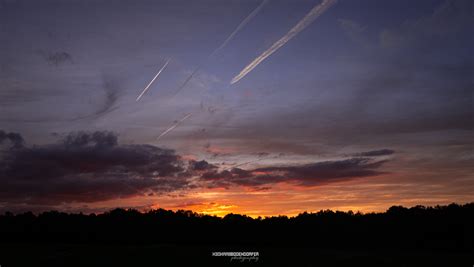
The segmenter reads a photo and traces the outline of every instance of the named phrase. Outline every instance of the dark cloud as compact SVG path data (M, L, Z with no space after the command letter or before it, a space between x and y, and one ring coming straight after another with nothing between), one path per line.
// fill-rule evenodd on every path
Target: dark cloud
M118 142L118 138L113 132L75 132L67 134L58 143L26 147L20 134L0 132L0 141L9 140L14 146L0 158L0 202L12 204L58 205L63 203L84 202L93 202L141 195L146 196L172 192L179 190L201 187L218 187L247 186L256 189L264 189L275 183L289 182L304 186L311 186L363 177L375 176L384 173L378 170L385 161L376 161L370 158L360 157L337 161L330 161L294 166L273 166L248 170L237 168L229 170L219 171L217 166L206 161L185 161L171 150L143 144L124 145ZM369 151L364 154L387 154L388 150Z
M228 187L234 185L257 187L270 184L282 182L292 182L304 186L312 186L325 184L333 182L349 180L360 177L368 177L383 174L384 172L377 170L387 161L374 161L368 158L351 158L351 159L336 161L329 161L293 166L269 167L250 170L245 170L237 168L220 172L216 171L205 172L201 177L202 180L208 182L211 187Z
M2 157L0 164L0 199L7 202L22 203L36 203L89 202L147 194L151 192L160 193L172 191L185 188L188 184L186 178L181 175L185 169L185 164L173 151L148 145L120 145L117 140L117 136L109 132L80 132L67 135L60 143L27 147L18 147ZM15 140L22 140L20 135L10 135Z
M63 144L68 147L75 146L85 146L92 145L98 147L110 147L117 146L118 142L118 138L114 133L110 132L95 132L91 133L81 132L75 132L67 135L63 140Z
M203 160L201 161L190 161L190 168L191 170L202 171L210 170L218 168L218 167L212 164L209 164L207 161Z
M394 154L395 152L394 150L388 149L382 149L378 150L375 150L363 152L358 153L354 154L354 156L367 157L385 156Z
M17 149L23 147L24 143L24 141L21 135L17 133L7 133L1 130L0 131L0 145L2 145L5 141L9 141L10 144L13 149Z
M259 157L266 157L270 155L269 153L265 152L257 152L253 154L257 155Z
M117 102L119 98L120 86L118 77L112 77L111 75L107 75L103 74L102 78L104 93L104 98L103 103L94 113L84 116L77 117L71 120L72 121L82 120L87 119L96 119L105 115L117 109L118 109Z
M94 115L99 116L107 113L113 109L114 109L114 106L117 102L119 96L120 86L118 80L108 76L104 76L103 79L103 84L105 95L104 106L103 104L102 108L97 111L96 111Z
M48 63L56 66L56 67L61 65L64 64L68 63L72 64L73 62L72 56L69 53L65 52L51 52L53 53L43 54L43 55L45 59Z

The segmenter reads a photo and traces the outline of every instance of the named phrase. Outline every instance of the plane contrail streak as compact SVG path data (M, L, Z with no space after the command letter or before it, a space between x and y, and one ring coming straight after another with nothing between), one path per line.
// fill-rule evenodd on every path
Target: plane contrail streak
M194 69L193 71L173 95L174 96L180 92L187 84L200 69L205 62L206 62L213 57L229 43L232 39L251 19L257 15L262 8L269 0L264 0L261 4L250 13L236 28L226 39L224 42L209 55L204 62Z
M336 0L323 0L323 2L316 6L311 9L312 10L281 38L277 41L269 48L256 58L249 64L237 75L232 79L230 83L233 84L237 82L244 77L250 72L259 64L276 51L284 45L291 39L313 22L317 18L326 11L330 7L338 1Z
M188 114L180 120L175 123L161 134L157 137L156 141L157 141L162 137L166 135L168 133L174 129L181 123L192 115L192 113L190 113Z
M269 0L263 0L261 4L250 13L237 27L228 37L221 45L210 54L209 58L213 57L216 54L227 45L230 40L254 17L258 14L263 7Z
M153 83L156 79L166 67L168 64L170 60L171 59L168 59L163 66L154 77L150 82L144 89L141 93L136 99L136 101L139 101L140 99L145 93Z
M192 73L188 77L173 95L174 96L178 94L187 84L199 70L201 67L201 65L200 65L194 69Z

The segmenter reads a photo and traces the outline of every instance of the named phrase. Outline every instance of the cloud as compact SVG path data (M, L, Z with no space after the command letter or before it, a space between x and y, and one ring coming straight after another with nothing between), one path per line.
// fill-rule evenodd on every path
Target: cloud
M91 114L74 118L69 121L74 121L88 119L96 119L113 111L119 108L117 104L119 98L120 86L120 82L118 77L114 77L110 75L103 74L102 77L104 96L103 104L94 112Z
M106 77L104 77L104 83L105 97L104 104L102 108L95 112L95 115L99 116L104 114L111 110L116 103L118 99L118 95L119 87L118 81Z
M395 153L395 151L390 149L381 149L379 150L375 150L363 152L358 153L354 154L354 156L367 157L371 157L382 156L391 155Z
M205 160L197 161L192 160L191 162L190 160L190 169L198 171L210 170L218 168L218 167L212 164L210 164L206 161Z
M55 53L44 54L43 52L43 55L46 61L50 64L57 66L68 63L72 64L73 62L72 56L69 53L65 52L53 52Z
M24 141L21 135L17 133L7 133L1 130L0 131L0 145L2 145L5 141L9 141L12 147L12 149L17 149L23 147L24 143Z
M320 162L302 165L269 167L246 170L235 168L231 170L226 170L221 172L215 171L206 172L200 178L204 181L208 182L208 187L229 187L235 185L258 187L271 184L283 182L288 182L295 183L302 186L312 186L321 185L333 182L344 181L362 177L376 176L385 173L378 170L387 160L378 161L374 161L368 158L359 157L345 160Z
M195 188L205 187L210 188L219 187L246 186L257 190L266 189L273 184L284 182L292 183L302 186L315 186L329 183L379 175L385 173L378 169L386 162L365 157L356 157L344 160L319 162L304 165L272 166L247 170L236 168L229 170L219 170L217 166L204 160L185 160L172 150L144 144L125 145L119 143L117 135L107 131L85 132L73 132L66 135L58 143L29 146L25 146L21 134L0 132L0 141L9 140L13 145L8 153L0 154L0 204L15 205L56 205L72 203L86 203L138 196L156 195ZM360 153L367 155L389 154L389 149Z
M120 145L115 134L108 132L78 132L67 135L61 142L54 144L25 147L19 146L2 157L0 163L0 199L7 202L18 203L53 204L76 202L90 202L141 195L152 192L161 193L183 189L188 185L187 179L183 175L185 168L185 162L171 150L164 149L149 145ZM20 135L9 135L17 138L22 140Z

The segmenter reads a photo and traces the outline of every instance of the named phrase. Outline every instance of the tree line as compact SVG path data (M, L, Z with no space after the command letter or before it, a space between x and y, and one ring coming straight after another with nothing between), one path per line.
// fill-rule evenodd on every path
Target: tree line
M433 207L417 206L409 208L394 206L381 213L360 213L325 210L312 213L305 212L294 217L280 216L252 218L245 215L231 214L221 217L207 215L185 210L174 211L159 209L142 212L132 209L123 209L119 208L99 214L66 213L57 211L52 211L35 214L31 212L16 214L8 212L0 216L0 243L71 243L86 244L93 243L116 244L151 244L204 245L281 246L327 248L371 249L386 248L391 249L457 251L467 252L474 251L474 203L461 205L455 204Z

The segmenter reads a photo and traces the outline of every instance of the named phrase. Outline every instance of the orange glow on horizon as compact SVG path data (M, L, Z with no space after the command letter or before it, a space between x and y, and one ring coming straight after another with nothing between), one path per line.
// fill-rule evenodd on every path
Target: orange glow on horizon
M399 205L410 207L417 205L433 206L438 205L446 205L454 202L459 203L467 203L473 201L471 194L467 192L461 194L461 191L451 192L440 185L425 186L414 183L402 175L389 174L375 177L362 178L346 181L335 182L328 184L313 186L304 186L291 183L277 183L262 189L245 186L238 186L227 188L198 188L162 195L149 195L145 194L133 197L112 200L96 203L87 208L94 212L105 211L118 207L133 208L143 211L161 208L168 210L190 210L194 212L222 217L230 213L246 215L254 218L260 217L284 215L290 217L305 212L317 212L321 210L348 211L367 213L374 212L383 212L392 206Z

